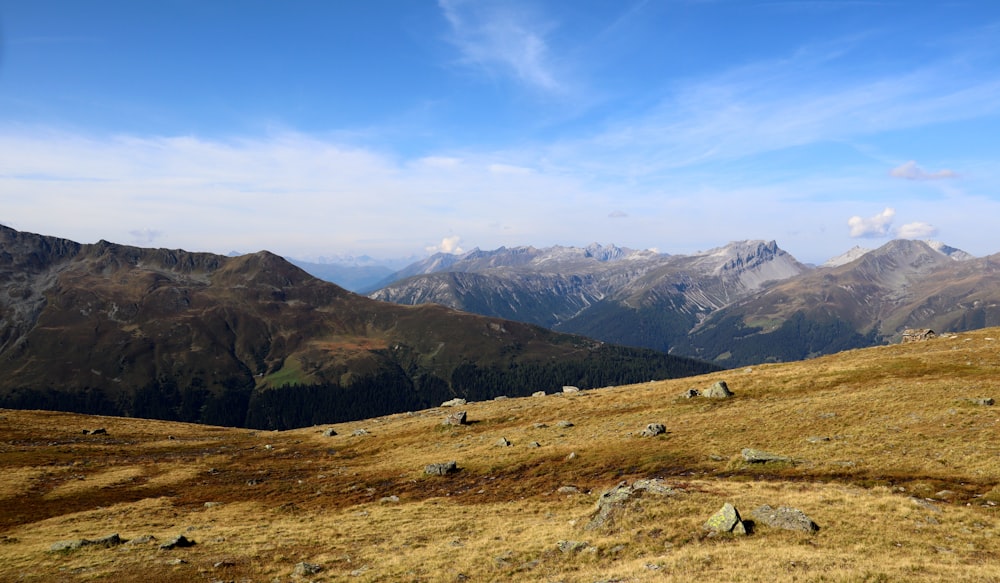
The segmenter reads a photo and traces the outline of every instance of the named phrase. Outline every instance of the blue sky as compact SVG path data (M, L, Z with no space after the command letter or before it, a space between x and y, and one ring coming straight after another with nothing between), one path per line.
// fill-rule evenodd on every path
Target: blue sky
M802 261L820 262L857 245L873 248L895 237L941 240L979 256L1000 252L995 228L1000 202L1000 1L698 0L594 1L462 0L266 1L0 0L0 222L14 228L75 239L216 252L269 250L300 259L349 254L390 258L481 247L605 243L684 254L744 239L773 239Z

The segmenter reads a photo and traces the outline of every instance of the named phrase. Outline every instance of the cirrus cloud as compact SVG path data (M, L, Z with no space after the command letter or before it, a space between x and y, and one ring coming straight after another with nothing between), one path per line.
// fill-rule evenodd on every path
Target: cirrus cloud
M948 179L957 177L956 173L949 169L942 169L935 172L929 172L920 167L915 161L910 160L894 168L890 171L890 175L894 177L910 180L915 180L919 181Z

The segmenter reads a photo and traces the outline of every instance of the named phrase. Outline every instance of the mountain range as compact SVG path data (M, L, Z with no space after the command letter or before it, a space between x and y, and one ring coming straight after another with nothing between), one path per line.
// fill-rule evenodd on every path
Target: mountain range
M818 267L802 264L772 241L743 241L691 255L672 255L593 244L585 248L557 247L538 249L531 247L502 248L492 251L473 250L463 255L435 255L397 272L368 297L408 305L435 303L466 311L521 321L619 344L649 348L704 359L730 368L762 362L789 361L897 340L904 328L919 327L958 331L1000 324L998 270L999 256L976 258L961 250L936 242L893 240L874 250L857 248Z
M428 407L455 397L479 400L560 390L565 384L586 388L695 374L717 369L714 365L644 349L624 348L577 336L555 333L542 327L459 312L437 305L401 306L369 299L320 280L266 250L234 257L178 250L138 248L101 241L92 245L0 227L0 407L46 409L268 428L284 428L361 418Z

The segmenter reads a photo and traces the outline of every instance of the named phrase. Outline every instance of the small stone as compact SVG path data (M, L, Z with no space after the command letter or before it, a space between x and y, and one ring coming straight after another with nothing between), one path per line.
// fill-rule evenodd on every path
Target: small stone
M332 428L326 428L321 434L325 437L329 437L336 436L337 432Z
M546 396L547 393L544 391L537 391L532 394L532 397L542 397Z
M579 552L590 546L588 542L583 541L561 540L557 543L558 549L563 553L569 554Z
M571 452L571 453L567 455L565 459L568 461L570 461L576 459L577 455L576 452Z
M458 471L457 462L455 461L448 461L450 462L430 464L426 466L424 472L428 475L441 475L441 476L456 472Z
M740 452L744 460L749 463L792 462L793 460L789 457L771 453L754 448L745 448Z
M391 496L384 497L380 499L381 504L382 503L397 503L401 500L398 496L394 495L389 495Z
M807 442L815 444L818 443L828 442L831 440L829 437L821 436L812 436L807 438Z
M182 535L180 535L160 545L159 549L166 550L171 550L175 548L182 548L194 546L196 543Z
M691 388L681 394L683 398L695 398L701 396L701 391L695 388Z
M579 494L579 489L574 486L562 486L556 491L563 494Z
M562 388L562 392L565 393L576 393L581 392L579 388L575 386L563 386Z
M540 448L541 446L537 441L533 441L533 442L528 443L527 447L532 448Z
M352 435L355 436L365 436L369 435L369 431L363 428L353 430Z
M441 404L441 407L449 407L462 406L467 404L466 399L460 398L455 398L450 400L446 401Z
M495 442L495 446L500 447L509 447L512 443L504 437L502 437Z
M295 565L293 574L300 576L316 575L324 569L319 565L306 562L300 562Z
M665 425L657 423L651 423L646 426L646 428L639 434L643 437L652 437L663 434L667 431Z
M993 398L975 398L970 400L973 404L981 406L992 406L996 403Z
M561 420L556 423L557 427L564 428L569 428L574 426L575 425L571 422L567 420Z

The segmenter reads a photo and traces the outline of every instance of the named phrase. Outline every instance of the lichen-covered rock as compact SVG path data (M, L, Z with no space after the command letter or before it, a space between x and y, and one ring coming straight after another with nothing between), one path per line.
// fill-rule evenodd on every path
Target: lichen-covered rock
M583 550L590 546L588 542L583 541L561 540L557 542L557 546L561 552L569 554L578 552Z
M774 528L778 528L786 530L809 532L815 532L819 530L819 526L801 511L795 508L787 507L783 507L773 508L768 505L764 505L750 512L750 516L758 523Z
M583 527L587 530L609 527L613 527L618 520L635 501L646 495L668 496L676 493L675 489L658 479L643 479L635 481L631 486L625 480L603 493L598 500L595 510L591 516L591 520Z
M733 394L728 387L725 381L718 381L702 393L702 396L708 398L718 398L725 399L733 396Z
M704 523L703 528L713 533L729 533L741 535L748 534L738 511L733 504L726 502L723 507L712 516Z

